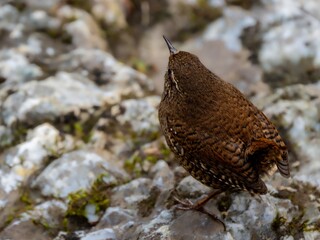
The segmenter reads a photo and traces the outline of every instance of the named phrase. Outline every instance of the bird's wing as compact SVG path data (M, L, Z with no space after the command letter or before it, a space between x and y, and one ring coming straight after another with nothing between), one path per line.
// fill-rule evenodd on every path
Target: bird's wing
M208 169L213 169L214 173L221 182L221 183L227 187L251 191L255 193L265 194L268 191L264 183L260 178L254 162L248 161L245 157L245 148L244 144L241 140L237 140L231 137L224 136L223 140L212 136L207 138L200 145L198 151L194 154L197 156L201 156L202 161L206 165Z

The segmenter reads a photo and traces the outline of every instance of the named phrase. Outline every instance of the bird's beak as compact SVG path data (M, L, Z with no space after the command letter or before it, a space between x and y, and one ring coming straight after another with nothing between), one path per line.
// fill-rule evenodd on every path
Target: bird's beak
M170 41L164 36L163 37L167 45L170 52L170 56L171 55L175 54L179 51L175 49Z

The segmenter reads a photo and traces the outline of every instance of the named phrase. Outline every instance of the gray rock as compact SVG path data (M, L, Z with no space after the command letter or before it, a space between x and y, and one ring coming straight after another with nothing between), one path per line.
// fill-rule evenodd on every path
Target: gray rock
M31 12L27 19L26 18L28 26L31 29L38 30L42 30L47 29L52 31L54 30L58 31L58 30L62 25L62 23L60 19L53 17L50 16L46 11L42 10L36 10L32 12Z
M17 9L11 5L7 4L3 5L5 6L0 6L0 29L8 30L9 31L13 29L18 21L19 17L19 13Z
M108 227L112 227L119 226L121 223L122 225L132 220L134 220L135 215L133 211L129 209L123 209L119 207L109 207L101 218L99 222L96 227L99 229Z
M148 197L150 194L152 182L150 179L144 178L137 178L124 185L119 186L114 188L112 192L111 201L111 205L114 206L118 206L122 208L135 209L140 202Z
M205 31L203 36L204 40L220 40L224 42L227 47L231 50L235 52L240 52L242 49L242 45L240 37L244 29L256 24L256 19L253 18L248 11L246 11L237 7L229 7L224 9L223 13L223 17L219 19L208 25Z
M61 4L62 0L50 0L46 1L30 0L25 0L25 1L28 6L28 7L36 9L42 9L47 11L51 11L49 10L56 8Z
M11 126L16 123L23 124L32 125L46 121L53 121L64 116L73 115L84 121L89 118L88 113L92 114L95 111L94 108L101 108L108 105L110 99L108 94L99 89L90 81L80 75L61 72L56 75L57 76L47 78L47 79L40 82L32 81L19 87L17 92L8 97L3 104L2 118L7 126Z
M201 196L210 192L211 190L212 189L204 185L200 182L195 179L191 176L187 176L179 183L176 189L179 196L180 196L183 198L197 198Z
M137 230L138 235L140 239L170 239L170 235L169 224L172 220L173 219L173 215L172 211L164 210L159 213L159 214L149 221L144 224L139 228ZM127 236L123 239L131 239L135 236L131 235L133 236Z
M32 187L39 188L43 196L51 196L61 198L66 198L70 193L75 192L81 189L85 190L90 188L94 180L102 174L108 173L106 181L110 184L114 183L115 184L127 178L126 173L121 169L115 166L112 166L112 163L93 152L80 150L65 154L60 158L52 162L32 183Z
M99 85L114 99L113 103L119 103L121 99L136 98L140 98L146 95L146 93L152 92L154 88L152 81L143 74L119 62L110 54L97 49L76 49L69 53L59 56L55 62L51 63L52 67L66 71L78 71L79 68L83 70L81 73L86 76L87 76Z
M102 38L102 32L95 20L94 20L90 14L83 10L78 8L74 8L71 6L65 5L59 9L57 14L60 19L76 19L64 25L65 31L72 37L72 41L73 45L77 48L97 49L106 50L107 48L107 41Z
M87 240L115 240L117 239L115 235L113 230L109 228L105 228L97 231L87 232L82 230L71 233L61 232L53 239L56 240L66 240L72 238L72 239Z
M162 190L166 190L173 189L174 185L174 176L173 172L168 165L164 160L159 160L152 168L150 172L153 174L153 185Z
M117 237L117 239L125 239L124 236L128 236L132 234L128 232L132 232L136 227L140 225L140 220L138 220L138 217L135 211L130 209L125 209L118 207L109 207L98 223L94 228L95 230L100 229L111 228L114 230L115 234Z
M42 70L36 64L31 64L24 54L17 50L11 49L5 49L0 51L0 76L5 78L5 83L11 85L15 84L22 83L33 80L39 77L43 74Z
M151 96L141 99L132 99L126 100L122 102L118 105L113 106L111 109L111 115L114 116L119 125L125 128L131 128L132 132L141 133L153 133L159 131L159 125L158 120L157 109L156 108L160 101L160 96Z
M186 211L174 220L172 222L169 228L170 234L171 239L182 240L196 240L224 239L219 237L219 233L224 231L222 224L216 221L206 214L194 211Z
M6 126L0 125L0 149L1 149L7 146L12 145L13 141L14 141L14 137L12 132L11 129L4 127Z
M45 166L45 164L49 157L55 156L74 149L77 145L74 139L70 135L61 136L59 131L49 124L43 124L28 133L26 141L6 151L3 156L4 161L2 164L0 171L0 188L5 194L9 194L12 191L17 189L21 184L25 183L32 174ZM1 200L5 196L1 195Z
M126 19L125 4L124 2L113 0L97 0L92 3L92 8L91 10L94 17L100 21L101 21L106 25L118 30L124 29L128 24Z
M41 240L44 239L48 239L49 235L47 231L45 231L46 228L53 229L57 229L62 227L62 222L64 215L65 211L67 210L67 206L62 202L57 200L53 200L42 203L31 210L21 214L21 216L16 220L15 220L0 233L0 239L25 239L27 235L28 238Z
M109 228L110 229L107 228L103 229L91 232L80 238L80 240L115 240L117 239L113 230Z
M5 151L2 156L0 166L0 227L2 227L6 220L12 215L12 211L20 200L21 196L21 190L28 182L30 178L46 165L50 157L52 158L63 153L71 150L80 145L69 135L60 135L60 132L52 126L48 124L43 124L28 132L26 141Z

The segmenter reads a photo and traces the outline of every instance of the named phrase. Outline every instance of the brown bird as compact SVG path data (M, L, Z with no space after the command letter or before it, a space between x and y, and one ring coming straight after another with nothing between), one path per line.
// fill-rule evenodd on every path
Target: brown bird
M210 187L217 189L195 204L180 201L185 207L179 209L195 209L200 210L208 200L224 191L247 191L253 194L267 194L267 187L261 178L265 175L272 175L277 168L282 176L290 177L287 148L275 127L263 113L259 110L238 90L232 85L224 81L205 67L196 56L190 53L176 50L168 39L164 37L170 52L168 67L165 77L164 89L159 109L159 119L162 131L168 145L181 165L197 180Z

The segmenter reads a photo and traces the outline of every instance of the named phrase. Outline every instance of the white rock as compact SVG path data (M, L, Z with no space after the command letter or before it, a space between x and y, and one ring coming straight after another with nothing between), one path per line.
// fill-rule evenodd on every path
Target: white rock
M39 188L43 196L52 196L60 198L66 198L69 194L83 189L84 190L89 189L98 176L102 174L109 174L116 184L118 180L122 180L127 177L126 173L122 170L109 164L108 159L105 159L95 153L82 150L75 151L65 154L60 158L54 161L36 178L32 184L33 187Z

